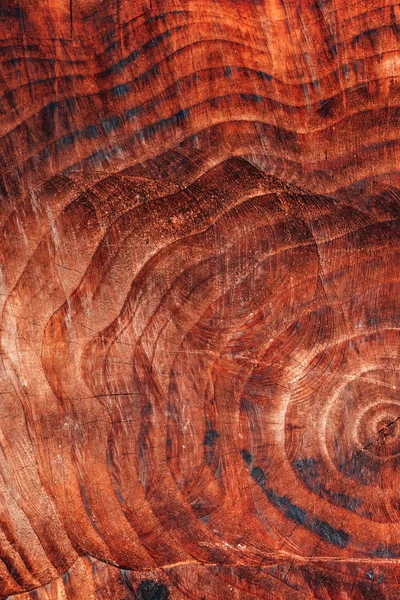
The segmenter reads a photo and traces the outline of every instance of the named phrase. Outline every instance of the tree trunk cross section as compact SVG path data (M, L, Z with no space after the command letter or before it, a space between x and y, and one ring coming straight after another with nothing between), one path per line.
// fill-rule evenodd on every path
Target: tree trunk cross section
M400 404L399 235L400 9L381 0L101 0L4 0L0 10L0 595L7 600L400 600Z

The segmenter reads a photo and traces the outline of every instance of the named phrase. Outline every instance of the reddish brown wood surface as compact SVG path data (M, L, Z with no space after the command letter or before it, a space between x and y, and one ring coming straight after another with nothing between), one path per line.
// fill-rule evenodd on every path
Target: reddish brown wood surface
M0 198L0 597L18 600L206 600L395 600L400 598L399 189L400 5L379 0L101 0L2 0L0 8Z

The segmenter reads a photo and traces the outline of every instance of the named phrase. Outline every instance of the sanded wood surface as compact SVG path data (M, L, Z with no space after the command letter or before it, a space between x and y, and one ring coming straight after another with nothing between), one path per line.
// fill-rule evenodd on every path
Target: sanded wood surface
M373 0L1 0L0 13L0 597L18 600L354 600L400 600L400 403L399 392L400 4Z

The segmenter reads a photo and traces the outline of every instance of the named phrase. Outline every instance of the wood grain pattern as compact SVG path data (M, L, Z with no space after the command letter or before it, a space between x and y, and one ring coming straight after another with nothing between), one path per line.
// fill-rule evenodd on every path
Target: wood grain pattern
M400 599L399 198L400 5L376 0L156 0L67 0L4 0L0 9L1 49L0 108L0 356L0 597L18 600L161 600L206 599L371 600Z

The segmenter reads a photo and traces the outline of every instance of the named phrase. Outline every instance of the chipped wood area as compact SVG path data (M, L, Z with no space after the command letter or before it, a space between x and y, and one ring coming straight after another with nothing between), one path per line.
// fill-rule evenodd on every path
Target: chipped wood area
M110 0L4 0L0 8L1 50L0 117L0 597L17 600L256 600L400 600L399 195L400 7L380 0Z

